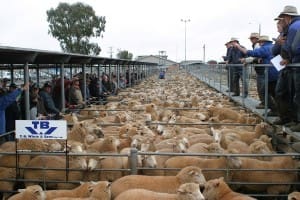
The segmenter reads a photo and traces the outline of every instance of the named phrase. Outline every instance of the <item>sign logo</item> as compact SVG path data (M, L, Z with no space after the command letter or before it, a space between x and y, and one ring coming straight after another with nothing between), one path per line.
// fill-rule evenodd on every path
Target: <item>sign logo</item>
M67 137L67 126L66 121L62 120L16 120L16 138L23 139L27 139L25 138L32 139L66 139Z

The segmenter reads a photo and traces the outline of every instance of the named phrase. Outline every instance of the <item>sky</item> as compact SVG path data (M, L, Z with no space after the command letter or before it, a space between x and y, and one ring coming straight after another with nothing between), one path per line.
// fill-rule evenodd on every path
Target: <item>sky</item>
M126 50L132 53L134 58L141 55L158 55L160 51L165 51L168 59L179 62L185 59L190 60L214 60L221 61L226 51L225 44L232 37L237 37L242 45L249 49L251 48L251 44L248 38L251 32L258 32L260 26L262 35L267 35L272 38L278 35L274 19L283 9L285 5L291 5L296 6L300 14L300 4L299 0L187 0L83 0L80 1L93 7L97 16L106 16L106 24L105 31L102 38L95 38L102 50L99 56L104 57L111 57L115 58L119 50ZM48 25L46 11L52 8L56 8L60 2L74 3L79 2L74 0L0 0L1 4L0 11L0 45L7 46L37 49L55 51L61 51L58 41L48 34ZM180 20L191 20L188 22L183 22ZM205 46L205 58L204 55L204 44Z

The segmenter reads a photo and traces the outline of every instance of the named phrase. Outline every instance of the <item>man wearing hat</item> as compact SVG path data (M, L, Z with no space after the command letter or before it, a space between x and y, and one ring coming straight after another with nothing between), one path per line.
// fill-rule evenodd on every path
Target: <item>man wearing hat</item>
M262 63L265 64L270 64L270 60L271 60L273 56L272 55L271 50L273 46L272 42L269 38L269 37L264 35L259 37L258 41L261 47L253 50L248 50L238 44L235 44L235 47L241 50L241 51L249 56L260 58L262 59ZM277 111L274 100L275 98L275 88L278 77L278 72L273 65L272 67L268 67L268 95L267 93L269 109L270 107L271 111L267 114L270 116L275 116L277 113ZM267 84L263 81L261 88L258 88L258 90L264 90L265 88L265 84ZM258 92L263 94L263 91ZM265 77L263 77L263 80L265 80Z
M284 7L283 11L279 14L278 18L283 18L284 21L288 26L286 41L282 46L281 51L281 55L283 59L280 64L283 65L298 63L300 63L300 17L297 11L296 7L288 5ZM296 111L296 115L294 119L296 121L296 125L290 127L290 129L295 132L300 132L300 67L299 65L296 67L288 67L290 68L289 72L292 77L292 86L291 91L294 91L291 94L291 100L293 100L293 106Z
M7 107L5 111L6 125L6 132L12 131L15 130L15 120L20 120L21 118L21 111L19 105L18 98L16 98L14 102L13 102ZM9 86L8 94L9 93L11 93L15 91L18 87L15 83L12 82ZM13 140L13 137L10 137L6 139L9 141Z
M280 69L277 82L275 90L275 97L279 118L274 121L273 124L278 125L286 125L284 126L290 125L293 118L293 114L292 101L290 88L292 83L291 82L292 78L288 68L285 68L281 70ZM272 49L272 53L274 57L280 54L282 45L284 44L286 40L287 30L288 26L282 18L277 17L273 20L277 21L277 30L279 34L279 36L275 39L275 43Z
M258 109L262 109L265 107L264 104L265 99L264 98L264 77L265 79L264 73L264 69L260 67L254 67L254 68L256 72L256 78L257 90L259 98L259 99L261 102L260 104L255 107ZM249 38L252 44L252 48L253 50L259 48L260 48L259 41L258 43L259 37L259 33L258 33L255 32L250 34ZM251 56L241 60L244 63L250 64L248 63L258 64L260 59L261 58L255 57L251 57Z
M240 59L245 58L246 55L239 49L235 47L235 44L238 44L240 47L238 39L233 37L232 39L231 37L230 43L232 46L229 52L228 58L229 70L232 70L233 72L232 88L232 92L233 92L232 96L239 96L240 94L240 87L239 80L242 79L243 68L241 64L242 64ZM244 97L247 96L248 92L247 84L245 84L244 86L243 84L244 92ZM232 65L230 67L230 64L234 64ZM235 65L238 64L240 65Z
M55 118L59 118L60 112L61 111L57 108L56 107L53 99L51 95L52 86L51 83L47 82L43 85L42 91L40 91L40 96L42 99L44 103L44 105L48 114L54 114L55 116Z

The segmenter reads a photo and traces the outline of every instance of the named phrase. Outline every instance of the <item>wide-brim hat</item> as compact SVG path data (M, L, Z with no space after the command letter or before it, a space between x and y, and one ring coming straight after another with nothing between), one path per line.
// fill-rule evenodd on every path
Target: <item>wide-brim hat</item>
M259 33L251 33L249 37L249 39L254 38L260 39L259 38Z
M271 42L272 40L269 39L269 36L263 35L259 37L258 42L263 41L267 41Z
M298 11L297 13L297 8L294 6L286 5L288 6L285 6L283 10L279 15L277 18L280 18L284 15L295 16L299 16Z
M232 37L229 42L238 41L239 41L239 39L235 37Z

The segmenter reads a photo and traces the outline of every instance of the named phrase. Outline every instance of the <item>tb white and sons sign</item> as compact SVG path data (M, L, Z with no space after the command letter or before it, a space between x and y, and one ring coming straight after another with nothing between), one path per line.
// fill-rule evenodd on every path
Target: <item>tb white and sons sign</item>
M16 139L62 139L66 140L67 138L67 124L65 120L16 120Z

